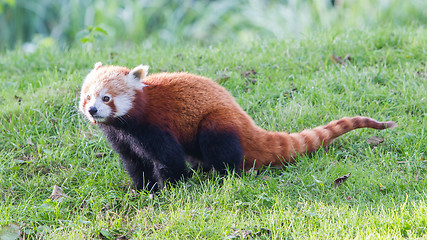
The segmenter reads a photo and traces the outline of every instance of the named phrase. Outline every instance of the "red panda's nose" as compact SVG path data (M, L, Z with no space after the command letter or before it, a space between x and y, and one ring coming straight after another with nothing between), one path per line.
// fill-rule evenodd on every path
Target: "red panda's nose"
M97 111L98 111L96 107L92 106L93 107L90 107L88 111L90 114L90 115L94 116L93 115L97 113Z

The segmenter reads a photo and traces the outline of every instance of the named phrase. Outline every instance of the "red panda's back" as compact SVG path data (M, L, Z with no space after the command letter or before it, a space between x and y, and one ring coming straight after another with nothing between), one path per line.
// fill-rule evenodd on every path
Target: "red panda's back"
M200 122L208 115L212 113L218 115L218 117L231 123L241 118L246 119L248 118L245 113L230 94L220 85L207 78L187 73L158 73L146 77L143 81L148 86L143 89L146 103L145 111L150 122L157 124L174 132L179 140L188 141L194 138L197 133Z

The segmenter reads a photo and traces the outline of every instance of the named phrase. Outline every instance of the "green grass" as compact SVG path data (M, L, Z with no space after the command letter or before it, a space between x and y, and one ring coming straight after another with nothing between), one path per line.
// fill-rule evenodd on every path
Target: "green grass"
M75 47L67 51L45 48L30 54L17 50L4 52L0 59L0 225L17 224L28 239L79 239L100 238L113 239L124 234L125 238L170 239L202 238L207 239L241 238L274 239L376 239L427 238L426 168L427 130L427 30L413 26L403 28L349 29L343 32L331 31L292 40L260 40L241 45L234 43L219 43L210 47L186 45L167 46L102 48L91 50ZM383 131L357 130L339 138L326 150L321 150L284 169L265 169L257 173L249 172L239 177L196 174L191 178L168 187L153 198L146 193L135 195L131 192L132 185L117 156L109 147L100 131L82 118L77 109L79 90L83 78L97 61L131 67L144 63L151 66L150 71L187 71L215 79L235 96L237 101L262 128L292 132L314 127L345 116L364 115L381 120L392 120L398 122L399 128ZM59 203L48 200L54 185L59 185L70 198ZM352 60L345 66L330 61L331 54L343 57L349 53ZM350 178L337 189L332 188L334 179L350 172ZM384 138L384 142L375 147L365 141L373 135ZM257 73L249 80L241 73L254 69Z

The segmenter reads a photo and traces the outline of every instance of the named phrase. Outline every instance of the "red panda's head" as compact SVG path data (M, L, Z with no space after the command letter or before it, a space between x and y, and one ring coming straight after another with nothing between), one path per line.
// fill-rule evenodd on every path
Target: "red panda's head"
M84 80L81 92L79 107L79 109L90 122L95 123L104 123L111 119L123 116L132 108L136 92L141 91L146 85L142 83L142 79L147 75L148 70L148 66L140 65L131 70L124 67L114 66L103 66L100 62L95 64L94 69L88 74Z

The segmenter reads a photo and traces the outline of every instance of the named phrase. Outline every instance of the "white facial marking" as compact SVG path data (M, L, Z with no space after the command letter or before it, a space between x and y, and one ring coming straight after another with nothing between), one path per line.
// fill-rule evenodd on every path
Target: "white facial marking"
M132 102L133 102L131 97L127 95L120 95L115 97L114 98L114 103L116 107L116 111L115 116L122 116L126 114L132 107Z

